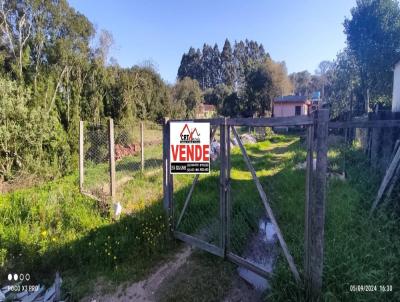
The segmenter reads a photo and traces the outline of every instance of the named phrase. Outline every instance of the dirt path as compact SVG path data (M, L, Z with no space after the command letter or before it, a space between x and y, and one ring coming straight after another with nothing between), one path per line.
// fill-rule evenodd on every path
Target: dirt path
M95 290L94 294L83 299L82 301L89 302L93 301L100 302L106 301L113 302L124 301L147 302L151 302L155 301L154 294L159 287L166 278L175 274L182 265L186 262L187 258L191 255L192 251L191 247L185 246L181 251L176 254L174 258L163 265L146 279L132 284L123 284L118 287L115 292L104 295L100 294L100 290Z
M240 277L237 274L232 282L232 286L230 290L224 299L223 302L241 302L246 301L257 302L261 302L262 300L262 293L256 290L249 284Z

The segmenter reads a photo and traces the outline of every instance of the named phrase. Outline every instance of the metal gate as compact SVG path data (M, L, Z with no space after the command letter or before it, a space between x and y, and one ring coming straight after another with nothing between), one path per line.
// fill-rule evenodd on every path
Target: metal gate
M210 170L210 174L204 175L172 175L168 173L167 178L167 185L171 193L168 207L169 209L171 228L175 237L218 256L224 257L225 238L223 231L225 227L225 210L221 201L221 197L223 193L221 184L225 178L223 167L224 160L221 157L217 160L211 161ZM220 145L220 154L225 154L225 133L224 126L219 124L220 120L215 120L211 125L210 142ZM169 168L169 151L166 159L164 156L164 164L167 169ZM166 130L169 131L169 122L166 126ZM177 188L180 183L182 188ZM169 132L166 134L169 139Z
M164 182L164 206L168 213L172 232L174 237L213 254L227 259L240 266L260 275L268 277L271 273L258 264L243 257L233 246L231 242L234 235L235 221L232 210L231 177L231 139L236 140L246 167L250 173L256 189L260 198L260 207L274 226L281 248L296 281L300 281L299 273L276 220L268 198L251 162L242 141L235 127L239 126L262 127L291 126L301 126L307 128L308 145L306 190L305 262L307 271L310 246L309 239L310 225L309 212L313 210L308 206L312 197L311 188L312 170L310 166L313 152L312 145L315 116L297 116L288 118L221 118L192 120L196 122L209 122L213 130L210 136L219 141L220 145L219 159L213 163L210 175L202 179L200 175L195 175L190 186L185 190L174 190L174 175L170 174L169 167L169 125L171 121L166 121L164 128L164 154L163 158ZM322 152L317 159L317 163L322 161L326 153ZM327 115L324 113L324 121L327 122ZM207 220L201 215L208 215Z

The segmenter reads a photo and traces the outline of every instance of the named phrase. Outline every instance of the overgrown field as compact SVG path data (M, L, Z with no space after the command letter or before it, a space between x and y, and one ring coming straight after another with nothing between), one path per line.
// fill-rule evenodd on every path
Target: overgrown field
M330 148L328 155L329 161L329 167L333 170L338 169L343 162L343 155L346 154L346 164L347 180L328 179L328 188L325 233L325 254L323 284L323 298L327 301L400 301L400 277L399 273L400 263L400 222L398 214L398 199L387 202L370 218L369 211L377 191L382 176L369 166L364 154L356 144L348 148ZM297 263L302 270L304 218L304 173L287 169L271 180L274 190L271 196L281 228ZM279 301L305 301L303 287L295 285L285 260L281 257L273 283L273 290L269 298ZM377 285L377 292L350 292L350 285ZM393 285L393 292L381 292L379 285Z
M113 221L97 202L80 194L76 174L44 185L17 191L0 196L0 279L4 280L8 272L29 272L37 282L51 281L56 271L60 271L63 278L65 290L76 300L92 288L98 280L110 285L109 290L118 282L141 280L155 267L175 252L177 244L168 237L168 225L161 206L162 171L147 175L137 175L123 185L120 198L132 214L123 216L119 221ZM324 282L324 299L331 301L362 301L399 300L400 230L398 217L390 210L394 205L390 203L383 207L372 218L368 217L368 210L376 192L380 177L369 168L361 152L354 146L346 151L347 181L329 179L326 224ZM304 144L295 136L275 136L269 140L246 146L247 151L267 194L270 198L275 215L301 274L303 265L304 213L304 196L305 170L294 169L296 164L305 160ZM169 278L170 285L163 286L164 294L156 296L172 301L189 299L195 296L200 301L218 301L227 294L234 272L231 263L212 260L212 255L194 255L191 260L193 267L185 266L176 275L186 275L184 283ZM237 254L242 254L246 246L248 236L257 230L259 218L265 214L256 189L238 148L234 147L232 151L232 214L231 247ZM179 228L218 245L218 203L219 193L218 160L211 174L200 178ZM277 301L297 301L305 300L303 288L295 284L284 257L279 255L276 277L272 281L273 291L266 294L266 299ZM194 176L180 176L175 178L176 217L178 217ZM350 293L350 286L360 284L393 285L393 293ZM330 167L337 170L342 162L343 150L332 148L329 153ZM205 290L205 286L193 286L201 282L212 287L216 290Z
M74 299L80 298L86 291L91 290L97 278L102 276L112 286L119 281L140 279L155 265L169 256L169 251L174 250L175 244L168 238L167 225L160 200L155 200L131 215L122 217L119 221L115 222L98 206L97 202L80 194L78 188L77 177L73 175L45 185L0 196L0 280L6 280L6 274L10 272L30 273L35 282L51 281L56 271L60 271L65 283L65 290L73 295ZM138 180L138 186L144 182L154 185L153 190L162 189L157 185L158 179Z
M324 281L323 296L326 301L366 301L399 300L399 291L395 289L400 286L399 274L400 262L400 226L398 216L392 212L394 204L389 202L370 218L367 214L377 190L381 176L369 167L361 150L356 145L345 149L341 145L329 149L329 171L340 171L343 161L343 154L346 153L347 181L329 178L328 185L326 224ZM305 161L305 150L304 145L297 136L277 136L267 141L246 145L246 149L266 192L270 199L276 217L299 271L303 273L305 170L295 168L298 163ZM231 248L235 253L242 254L250 234L257 231L259 218L265 215L258 193L244 162L239 148L232 148L232 181ZM210 261L198 260L198 256L193 256L195 272L202 266L202 270L194 275L188 267L183 268L181 272L186 278L176 277L181 282L171 281L165 292L168 301L189 300L194 296L199 301L219 301L230 290L225 278L233 278L231 265L227 263L222 273L215 273L215 267L221 265ZM206 225L213 225L218 216L218 208L215 203L218 197L218 191L213 187L219 182L214 175L207 179L200 180L198 192L194 191L192 200L187 210L187 215L192 217L185 224L184 219L181 227L190 233L197 233L192 228L211 230ZM297 286L282 254L278 257L278 263L272 283L272 291L264 294L266 301L307 301L302 283ZM364 285L377 285L377 293L350 293L350 285ZM218 231L214 228L206 239L217 244ZM385 293L379 292L379 285L393 285L393 292ZM210 291L204 290L204 286L192 286L200 281L216 290ZM184 197L177 195L181 203L182 208ZM219 286L215 285L218 280L224 280ZM203 231L196 234L204 235Z

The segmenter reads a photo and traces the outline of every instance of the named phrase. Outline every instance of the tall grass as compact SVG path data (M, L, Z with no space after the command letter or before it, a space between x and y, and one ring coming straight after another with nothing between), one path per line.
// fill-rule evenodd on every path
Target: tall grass
M32 277L32 282L51 282L56 271L60 271L65 281L65 290L73 295L74 299L78 299L93 286L98 277L105 276L108 281L139 280L157 263L169 256L175 245L170 239L167 231L168 225L159 199L155 199L145 207L131 215L123 217L116 222L98 208L97 202L80 194L75 176L70 176L45 185L0 196L0 281L3 285L9 272L30 273Z
M344 182L332 179L328 183L325 237L323 287L323 300L330 301L400 301L400 293L398 289L400 285L399 271L400 267L400 225L398 216L392 214L390 207L386 209L380 209L376 215L369 217L368 211L375 196L380 177L378 173L370 168L364 156L361 151L354 147L346 151L347 171L348 179ZM281 178L276 180L283 189L273 193L273 197L282 230L297 263L302 271L304 216L304 174L286 171ZM285 261L281 256L272 285L273 290L265 300L272 301L307 301L304 288L295 284ZM350 292L350 285L377 285L377 292ZM329 155L330 165L339 165L343 158L343 153L338 150L330 150ZM393 292L380 292L379 285L393 285Z
M102 275L111 284L127 280L133 281L141 279L154 267L174 251L175 243L168 236L168 226L161 204L162 173L151 175L138 175L124 185L120 198L132 214L115 222L99 208L97 202L79 194L76 174L44 185L0 196L0 280L4 280L9 272L29 272L36 282L51 281L56 270L60 271L65 281L65 290L78 299L90 289ZM372 218L368 217L368 211L376 192L380 177L370 168L359 150L353 148L346 151L348 179L344 182L329 179L326 219L325 254L323 292L325 301L364 301L399 300L400 230L398 217L390 211L392 204L380 210ZM296 164L305 160L304 147L296 137L279 136L267 141L246 146L250 159L271 202L276 218L301 274L303 266L305 171L293 169ZM256 189L238 148L233 148L231 179L232 214L231 245L234 252L241 254L246 246L249 236L257 231L258 218L265 214ZM219 181L217 167L211 174L200 178L187 213L181 225L182 230L198 235L205 226L214 224L218 219ZM272 284L272 291L266 298L273 301L306 301L303 286L296 285L284 257L280 255ZM185 272L196 271L200 278L187 278L197 283L205 279L209 285L216 285L219 280L225 280L217 292L209 292L216 297L223 297L232 276L232 267L229 263L225 270L223 263L200 259L203 266L185 267ZM178 216L192 180L190 176L175 177L176 218ZM183 290L171 284L166 291L168 300L189 299L194 292L200 298L204 287L192 285ZM350 293L350 285L393 285L393 293ZM330 164L338 167L344 153L340 150L329 150ZM220 274L209 267L221 268Z

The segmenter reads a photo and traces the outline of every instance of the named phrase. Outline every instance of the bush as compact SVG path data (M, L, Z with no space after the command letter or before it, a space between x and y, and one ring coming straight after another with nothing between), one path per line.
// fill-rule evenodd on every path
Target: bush
M32 96L30 88L17 84L17 82L5 79L0 77L0 109L0 178L7 180L14 178L17 173L24 172L29 172L42 173L50 171L51 175L65 173L68 169L71 159L69 146L67 142L67 136L56 114L41 107L32 107L28 104L32 103Z

